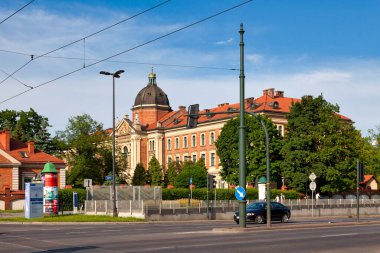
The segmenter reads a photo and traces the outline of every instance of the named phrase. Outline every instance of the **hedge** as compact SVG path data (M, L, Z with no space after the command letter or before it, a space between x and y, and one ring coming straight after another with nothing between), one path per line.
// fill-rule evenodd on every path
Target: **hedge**
M86 190L84 189L79 188L75 189L59 189L58 193L59 203L60 208L58 209L61 211L68 211L73 210L73 192L77 192L78 194L78 202L79 208L80 208L82 204L83 206L86 199Z
M170 189L162 189L162 200L174 200L181 199L189 197L189 190L184 188L174 188ZM299 199L301 195L297 192L292 190L286 191L279 190L275 189L270 190L271 199L275 199L276 196L282 193L285 197L285 199ZM230 199L231 200L235 199L235 189L230 189L216 189L216 200L226 200ZM200 200L207 200L207 188L202 188L198 189L192 189L192 198ZM255 188L247 188L246 191L247 200L253 200L258 199L258 190ZM209 194L209 199L215 199L215 190L211 190Z

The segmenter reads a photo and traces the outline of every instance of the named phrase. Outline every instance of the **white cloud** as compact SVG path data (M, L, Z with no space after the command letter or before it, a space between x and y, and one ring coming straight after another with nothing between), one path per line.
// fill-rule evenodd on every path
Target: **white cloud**
M230 44L235 40L233 38L229 38L229 39L222 41L218 41L213 44L217 45L225 45Z

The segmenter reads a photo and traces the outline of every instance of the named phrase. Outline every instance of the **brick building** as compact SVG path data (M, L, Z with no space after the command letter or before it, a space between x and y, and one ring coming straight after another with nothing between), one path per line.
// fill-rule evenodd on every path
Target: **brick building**
M3 192L7 187L14 191L20 190L24 190L25 183L30 182L34 179L37 178L47 162L51 162L55 165L58 172L58 184L59 188L65 188L66 181L65 170L66 165L64 161L53 156L36 149L32 140L27 143L23 143L11 138L11 134L9 130L0 131L0 192Z
M117 144L126 155L128 162L128 167L133 171L138 163L142 163L146 169L150 160L154 155L165 169L168 161L182 161L191 160L195 161L203 158L210 174L216 175L220 187L223 183L218 175L221 168L215 146L215 142L220 134L223 126L228 120L237 116L237 114L217 114L213 116L204 115L199 117L197 127L192 129L186 129L187 117L187 108L181 105L177 110L173 110L170 106L169 100L167 94L157 85L156 76L153 72L148 75L148 84L137 95L132 109L132 119L127 115L120 121L116 127L116 136ZM300 99L285 97L284 92L272 88L264 90L261 96L255 99L253 97L245 99L245 110L267 115L273 122L283 136L287 123L286 116L290 111L292 103L301 101ZM217 107L208 109L201 110L200 113L218 112L227 111L233 109L239 110L240 104L221 103Z

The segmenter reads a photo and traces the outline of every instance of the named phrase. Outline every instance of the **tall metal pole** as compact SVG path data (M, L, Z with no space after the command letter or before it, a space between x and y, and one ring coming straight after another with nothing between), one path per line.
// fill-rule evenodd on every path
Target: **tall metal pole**
M112 91L113 95L113 107L112 105L113 110L112 121L112 195L113 217L117 217L118 215L116 203L116 196L115 175L115 152L116 148L115 147L115 78L120 78L120 74L124 73L126 71L122 70L119 70L114 73L112 73L105 71L100 71L100 74L105 75L112 75L113 81L113 87Z
M359 212L360 214L359 209L359 180L360 174L359 176L360 172L359 173L360 169L360 162L358 158L357 161L357 184L356 188L357 192L356 191L357 197L357 222L359 222Z
M245 113L244 106L245 90L244 59L244 44L243 37L244 33L243 24L241 24L239 34L240 32L240 73L239 77L240 83L240 115L239 138L239 185L245 189L246 189L246 137L245 135L246 131L244 119ZM243 200L239 200L239 224L241 228L246 228L246 196Z
M117 217L118 215L116 203L116 195L115 176L115 75L113 75L113 116L112 135L112 175L113 173L112 182L112 193L113 211L113 217Z

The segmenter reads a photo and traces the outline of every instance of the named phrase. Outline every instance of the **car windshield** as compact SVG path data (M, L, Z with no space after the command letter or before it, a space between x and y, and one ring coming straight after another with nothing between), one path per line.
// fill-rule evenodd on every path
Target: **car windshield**
M252 203L246 207L248 208L246 209L265 209L266 205L266 203Z

